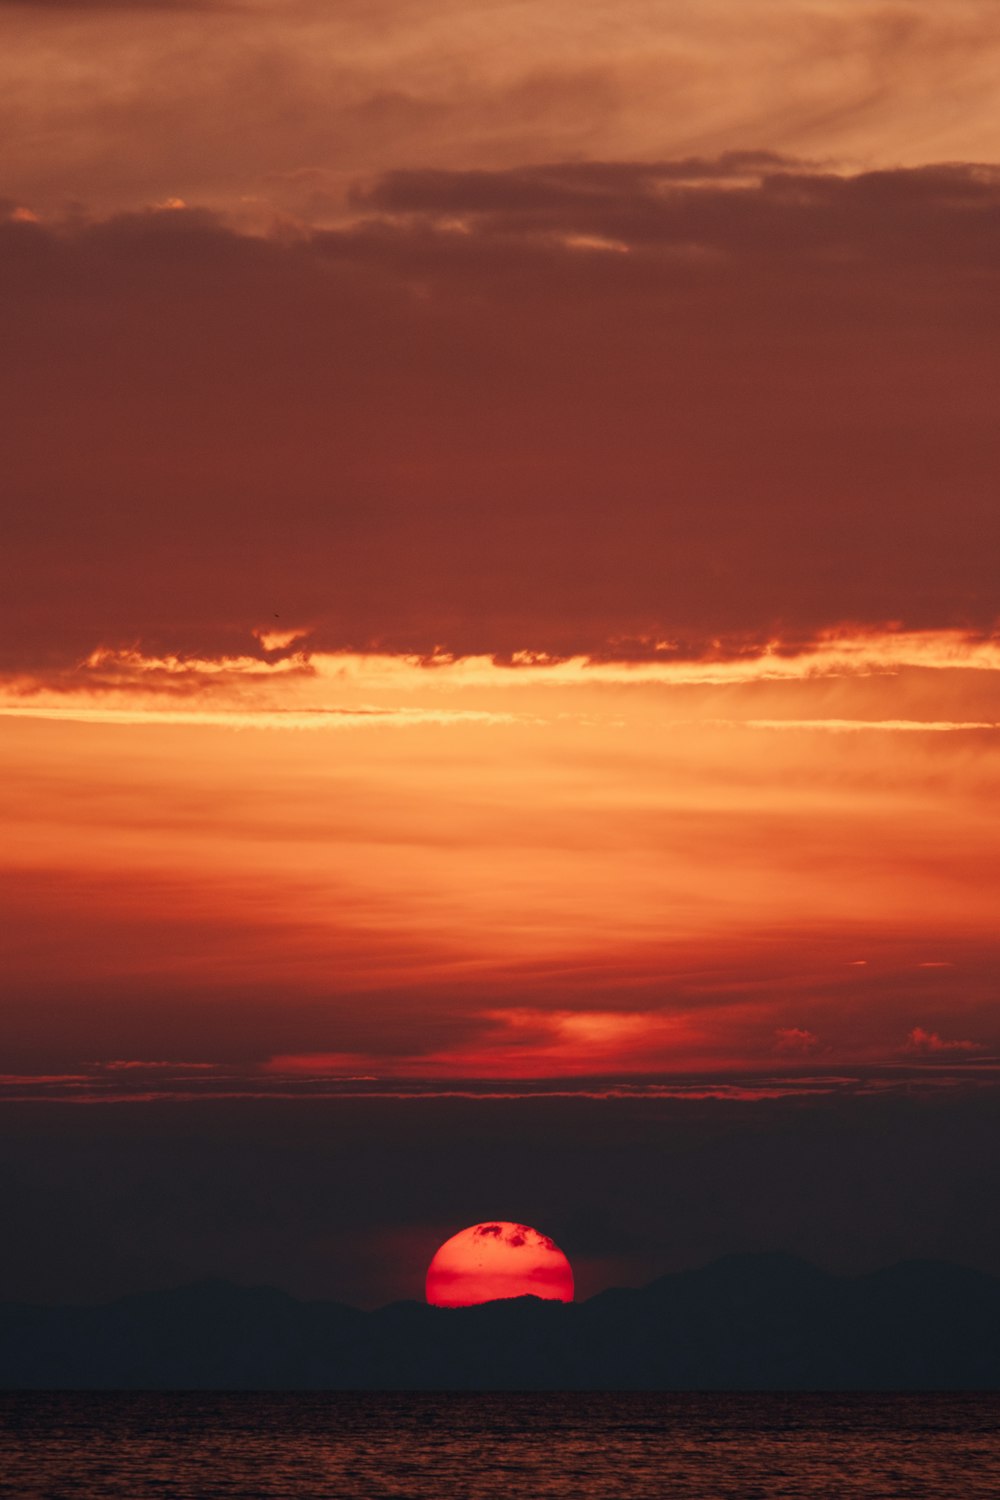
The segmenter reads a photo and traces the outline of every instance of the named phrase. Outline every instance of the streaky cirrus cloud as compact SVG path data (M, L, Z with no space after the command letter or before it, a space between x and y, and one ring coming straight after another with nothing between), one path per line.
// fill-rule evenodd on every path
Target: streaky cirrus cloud
M326 1058L326 1068L403 1077L511 1077L773 1066L776 1036L812 1033L825 1066L893 1057L915 1020L941 1037L974 1036L995 1047L995 808L1000 754L995 730L886 732L870 714L890 701L929 711L937 700L996 693L995 670L950 665L882 671L885 659L865 654L865 671L707 682L602 663L548 680L546 667L317 656L306 670L259 663L231 673L221 661L181 694L144 683L145 663L97 661L106 685L33 689L5 721L0 804L7 831L3 853L5 1006L0 1026L5 1058L34 1071L77 1070L104 1036L106 1056L175 1056L179 1040L198 1061L258 1065L272 1056ZM302 720L338 729L337 734L277 732ZM873 725L876 733L830 734L834 721ZM769 729L758 718L763 693L777 724Z
M566 158L704 156L750 149L871 165L1000 157L994 95L1000 31L993 0L727 0L512 0L471 6L452 0L339 0L206 0L206 4L132 0L9 0L0 7L0 115L10 192L39 210L83 200L109 209L179 198L228 207L259 220L272 214L337 217L353 176L413 164L466 170Z
M22 1104L141 1105L204 1101L456 1100L469 1102L573 1100L656 1105L657 1101L747 1103L787 1100L860 1099L876 1095L932 1101L942 1097L994 1093L1000 1083L1000 1061L988 1057L964 1065L959 1059L887 1069L870 1066L848 1072L819 1073L789 1066L779 1071L670 1076L580 1075L540 1074L536 1077L405 1077L384 1072L350 1073L347 1059L335 1054L304 1054L272 1058L258 1068L191 1062L116 1060L89 1063L79 1072L46 1074L26 1072L0 1074L0 1108Z

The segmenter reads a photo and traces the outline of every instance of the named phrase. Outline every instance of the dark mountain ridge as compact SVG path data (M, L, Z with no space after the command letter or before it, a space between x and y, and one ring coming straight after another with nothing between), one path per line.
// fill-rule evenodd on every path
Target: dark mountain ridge
M661 1278L642 1289L610 1289L583 1303L564 1305L528 1297L451 1311L405 1301L368 1312L332 1302L303 1302L273 1288L208 1281L92 1307L0 1306L0 1387L8 1389L417 1389L914 1390L1000 1389L1000 1278L946 1263L916 1260L863 1276L837 1277L785 1255L743 1255Z

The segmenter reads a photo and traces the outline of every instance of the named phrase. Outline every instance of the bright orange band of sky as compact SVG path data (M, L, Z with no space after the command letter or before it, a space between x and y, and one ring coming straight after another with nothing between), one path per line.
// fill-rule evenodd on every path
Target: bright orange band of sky
M171 1058L301 1076L524 1077L875 1062L940 1054L973 1061L997 1046L990 962L996 912L996 646L954 636L843 638L798 655L695 663L496 665L468 660L427 666L397 658L325 657L199 666L105 657L55 688L9 689L3 703L4 887L16 920L6 928L6 1048L25 1070L99 1060L106 1034L116 1057Z

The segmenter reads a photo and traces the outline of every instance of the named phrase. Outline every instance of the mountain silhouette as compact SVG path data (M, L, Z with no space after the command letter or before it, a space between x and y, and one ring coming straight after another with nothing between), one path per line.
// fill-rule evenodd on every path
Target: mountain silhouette
M0 1387L8 1389L311 1389L980 1390L1000 1388L1000 1278L946 1263L917 1260L858 1277L836 1277L786 1255L740 1255L694 1270L666 1276L641 1289L611 1289L577 1305L526 1298L448 1310L407 1301L366 1312L333 1302L305 1302L274 1289L210 1281L90 1307L0 1306Z

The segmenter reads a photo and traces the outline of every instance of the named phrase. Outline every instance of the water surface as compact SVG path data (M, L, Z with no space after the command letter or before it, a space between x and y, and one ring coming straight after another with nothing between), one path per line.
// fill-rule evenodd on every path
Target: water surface
M0 1393L0 1495L25 1500L108 1500L113 1497L201 1500L235 1496L280 1500L357 1496L370 1500L495 1500L499 1497L689 1500L849 1500L920 1500L941 1497L968 1500L997 1496L1000 1471L1000 1397L995 1395L557 1394L412 1394Z

